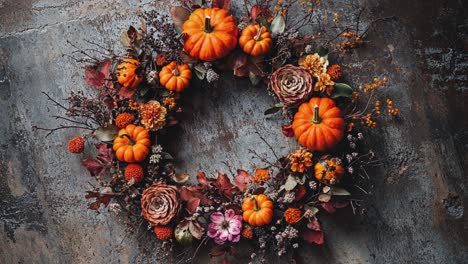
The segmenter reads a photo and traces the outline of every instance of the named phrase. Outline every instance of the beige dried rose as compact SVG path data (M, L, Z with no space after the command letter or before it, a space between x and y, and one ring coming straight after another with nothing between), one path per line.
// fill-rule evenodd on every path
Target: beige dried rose
M304 67L308 70L311 75L317 78L323 73L326 73L329 62L328 61L325 57L322 57L316 53L314 54L307 55L304 57L300 58L300 59L298 63L299 65Z
M277 69L271 76L269 86L275 93L278 97L281 102L287 105L292 105L297 104L307 99L313 92L313 78L305 68L301 67L297 67L289 64L284 66Z
M161 182L157 182L145 190L142 195L141 201L142 211L144 218L152 225L165 225L169 223L172 219L172 218L178 214L180 206L178 189L174 186L167 185Z

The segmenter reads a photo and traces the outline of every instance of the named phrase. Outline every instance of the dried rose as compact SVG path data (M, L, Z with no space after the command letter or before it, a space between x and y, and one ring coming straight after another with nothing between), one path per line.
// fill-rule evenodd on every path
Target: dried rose
M297 104L307 99L313 92L313 79L310 73L303 67L298 67L288 64L278 69L272 74L269 85L271 89L275 92L281 102L287 105Z
M141 201L142 211L144 217L150 224L155 225L165 225L169 223L172 219L178 212L180 207L179 198L179 194L176 187L174 186L167 185L161 182L157 182L145 190L142 195Z

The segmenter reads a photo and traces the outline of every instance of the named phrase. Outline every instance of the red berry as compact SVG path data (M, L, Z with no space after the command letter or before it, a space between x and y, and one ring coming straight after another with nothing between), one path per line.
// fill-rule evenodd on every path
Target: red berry
M135 182L133 183L137 183L143 180L144 176L144 171L142 167L138 164L137 164L133 163L135 164L130 164L126 167L125 172L125 177L128 182L132 180Z
M81 153L84 151L85 145L85 139L82 137L75 137L69 141L68 146L69 152L74 153Z

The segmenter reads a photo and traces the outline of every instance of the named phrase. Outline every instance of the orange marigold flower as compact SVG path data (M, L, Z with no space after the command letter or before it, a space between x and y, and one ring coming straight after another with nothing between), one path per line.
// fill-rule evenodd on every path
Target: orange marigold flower
M340 79L342 75L341 68L338 64L334 64L327 68L327 72L330 76L332 81L336 81Z
M158 101L152 100L145 104L141 104L139 110L140 114L141 122L148 130L156 131L164 127L166 118L167 111L165 107L161 105Z
M253 235L253 231L252 228L248 227L247 227L243 229L241 233L242 237L243 237L247 239L252 239Z
M299 149L289 155L289 159L291 164L291 170L294 172L298 172L302 173L310 167L312 166L312 153L307 151L303 149Z
M167 55L163 53L159 54L157 54L155 58L155 61L156 65L161 66L165 65L167 62Z
M85 139L82 137L75 137L69 141L68 146L69 152L74 153L81 153L84 151L85 145Z
M159 225L154 227L154 232L156 236L158 239L163 241L168 240L172 237L173 230L172 227L171 227L167 225Z
M255 173L255 177L253 179L254 182L260 185L262 185L267 181L270 179L270 174L268 170L264 169L256 169Z
M128 125L132 123L135 119L135 118L132 114L128 113L120 113L116 118L115 122L117 127L121 128L122 129L126 127Z
M295 208L289 208L285 211L284 216L284 217L287 223L290 224L294 224L298 222L301 219L302 215L301 211L299 209Z
M144 171L142 167L138 164L130 164L126 167L125 172L125 177L128 182L129 182L132 180L135 182L133 183L137 183L143 180L144 175Z

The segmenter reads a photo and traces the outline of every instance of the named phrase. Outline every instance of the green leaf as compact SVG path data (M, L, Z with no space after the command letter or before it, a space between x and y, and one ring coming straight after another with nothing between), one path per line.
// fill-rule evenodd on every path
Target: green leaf
M112 124L108 124L107 126L102 126L95 130L94 135L98 140L105 141L111 141L115 139L115 137L117 137L119 130L119 129L116 125Z
M351 193L344 189L339 187L332 187L331 191L331 195L342 196L352 195L351 194Z
M283 33L286 25L284 17L281 15L277 15L272 21L270 30L272 35L272 37L276 37L279 34Z
M319 56L323 57L327 55L329 51L328 49L322 46L318 46L315 50L315 54L316 52Z
M278 112L283 108L283 104L276 104L271 108L267 109L264 113L264 115L268 115L273 114Z
M335 85L333 91L331 95L332 98L345 97L349 97L352 95L353 89L352 87L347 84L343 83L335 83Z

